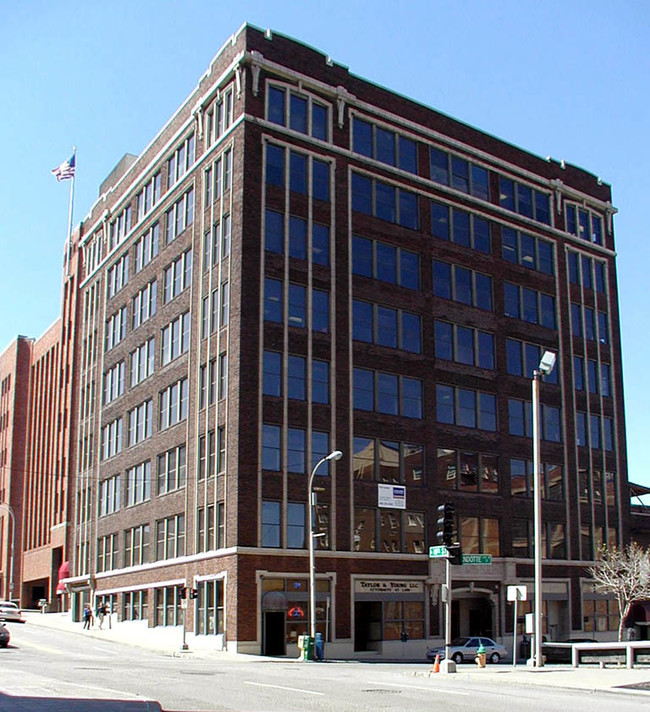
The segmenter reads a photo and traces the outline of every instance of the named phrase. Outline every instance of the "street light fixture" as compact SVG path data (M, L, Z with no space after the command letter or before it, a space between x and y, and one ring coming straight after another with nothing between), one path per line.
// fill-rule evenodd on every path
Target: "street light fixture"
M9 515L11 523L10 557L9 584L8 588L9 592L8 601L13 601L13 584L14 568L14 549L15 527L15 518L11 507L8 503L0 502L0 508L5 507Z
M317 495L313 488L313 483L315 475L319 467L324 463L328 461L336 461L342 458L343 452L336 450L326 456L320 459L312 469L308 482L309 507L308 508L309 530L309 537L308 541L309 551L309 585L310 607L310 619L309 636L315 641L316 629L315 588L315 567L314 544L314 511L316 504Z
M541 549L542 537L541 496L540 417L539 385L541 380L552 372L556 361L556 354L550 351L545 351L537 369L533 371L532 391L533 462L534 518L534 637L535 644L534 651L534 666L538 668L543 667L542 646L542 553Z

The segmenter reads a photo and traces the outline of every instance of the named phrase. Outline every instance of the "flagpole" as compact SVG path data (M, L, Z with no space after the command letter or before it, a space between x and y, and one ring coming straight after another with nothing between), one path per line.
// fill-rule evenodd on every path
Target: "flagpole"
M71 242L71 237L73 214L74 186L76 169L72 176L70 187L68 224L67 239L66 277L70 277ZM76 147L73 146L73 156L76 156Z

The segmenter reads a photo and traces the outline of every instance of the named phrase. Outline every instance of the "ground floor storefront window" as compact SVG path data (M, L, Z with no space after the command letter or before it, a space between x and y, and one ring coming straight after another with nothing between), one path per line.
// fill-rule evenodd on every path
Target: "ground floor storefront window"
M196 632L199 635L216 635L224 632L224 584L223 580L210 580L198 582L196 586L197 592L197 609Z
M182 587L178 586L171 586L167 587L154 589L155 611L154 626L173 626L180 625L182 621L182 612L180 606L180 592Z
M148 616L148 591L144 590L128 592L122 593L122 620L126 621L137 620L147 620Z

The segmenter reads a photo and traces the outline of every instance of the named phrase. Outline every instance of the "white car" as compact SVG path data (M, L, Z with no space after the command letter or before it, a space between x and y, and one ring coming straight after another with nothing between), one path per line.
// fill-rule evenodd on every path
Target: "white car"
M455 663L472 662L476 656L479 648L482 644L486 654L487 661L491 663L499 663L501 659L508 657L507 649L493 640L484 636L480 637L462 637L451 641L450 656ZM437 655L442 660L445 656L445 646L427 650L427 657L433 661Z
M0 601L0 621L14 621L23 622L21 609L15 603L7 601Z

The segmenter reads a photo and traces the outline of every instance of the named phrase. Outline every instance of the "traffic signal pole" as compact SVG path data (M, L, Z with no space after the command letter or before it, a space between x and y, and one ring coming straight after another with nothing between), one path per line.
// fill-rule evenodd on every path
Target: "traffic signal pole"
M440 664L440 673L456 673L456 664L450 657L451 645L452 585L452 566L448 555L445 559L446 578L445 589L446 587L445 600L446 609L445 612L445 658Z

